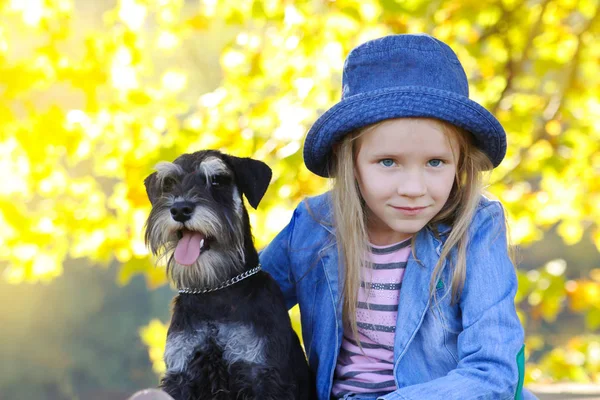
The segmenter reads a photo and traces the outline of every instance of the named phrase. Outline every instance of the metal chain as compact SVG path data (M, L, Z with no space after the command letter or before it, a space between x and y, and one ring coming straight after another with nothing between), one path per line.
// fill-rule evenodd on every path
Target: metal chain
M181 288L177 291L181 294L202 294L219 290L228 287L255 274L261 270L261 265L259 264L258 266L241 274L234 277L226 281L221 285L217 287L211 288L198 289L194 288Z

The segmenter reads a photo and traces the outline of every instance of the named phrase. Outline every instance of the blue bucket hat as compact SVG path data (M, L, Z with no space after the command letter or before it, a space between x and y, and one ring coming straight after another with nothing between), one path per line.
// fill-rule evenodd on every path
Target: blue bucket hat
M404 34L388 36L367 42L350 51L344 65L342 83L342 100L321 115L308 132L304 146L304 161L309 170L323 177L329 177L329 165L333 145L350 132L387 119L407 117L424 117L442 120L469 131L474 137L475 143L490 159L495 168L499 165L506 153L506 135L499 121L486 109L470 99L466 74L456 55L448 45L428 35L422 34Z

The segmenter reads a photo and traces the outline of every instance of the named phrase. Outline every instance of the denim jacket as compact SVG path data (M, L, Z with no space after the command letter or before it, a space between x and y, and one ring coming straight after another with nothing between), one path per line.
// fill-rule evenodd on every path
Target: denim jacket
M418 262L410 255L401 287L394 348L394 376L398 389L394 392L376 397L357 397L389 400L428 399L536 399L530 393L522 389L524 361L524 332L516 313L514 299L517 287L516 273L508 256L504 214L501 204L482 197L469 230L470 243L468 248L466 280L460 301L453 305L445 294L451 284L451 268L445 268L436 286L439 302L434 306L430 300L429 286L433 271L450 228L441 224L435 232L426 227L416 234L415 250ZM282 289L288 308L299 304L304 345L311 368L315 373L319 400L330 400L334 371L342 340L342 295L339 269L344 267L338 256L330 204L330 194L306 199L297 207L290 222L260 254L261 267L273 276Z

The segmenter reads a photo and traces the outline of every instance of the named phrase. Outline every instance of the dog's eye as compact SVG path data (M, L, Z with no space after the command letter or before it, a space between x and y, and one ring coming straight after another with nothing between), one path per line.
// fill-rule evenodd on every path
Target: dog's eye
M211 184L214 186L220 186L228 184L230 181L231 180L229 176L225 175L213 175L211 179Z
M176 183L176 181L175 179L170 177L167 177L163 180L162 187L163 192L167 192L171 190L172 190Z

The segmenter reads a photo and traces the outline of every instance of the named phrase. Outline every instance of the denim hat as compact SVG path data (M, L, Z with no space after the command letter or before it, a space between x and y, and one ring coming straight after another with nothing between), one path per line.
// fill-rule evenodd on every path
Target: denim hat
M329 177L329 165L333 144L339 141L349 132L388 119L407 117L427 117L446 121L472 133L476 144L490 159L495 168L499 165L506 153L506 135L499 121L486 109L470 99L466 74L456 55L448 45L428 35L422 34L405 34L388 36L367 42L352 50L345 61L342 82L342 99L322 115L309 130L304 145L304 161L309 170L323 177Z

